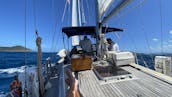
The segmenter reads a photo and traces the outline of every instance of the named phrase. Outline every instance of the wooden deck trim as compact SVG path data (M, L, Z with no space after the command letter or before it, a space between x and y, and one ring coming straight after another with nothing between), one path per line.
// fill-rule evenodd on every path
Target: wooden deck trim
M172 84L172 77L166 75L155 71L147 68L134 63L130 63L132 64L128 64L131 66L141 70L142 71L148 74L157 78L170 84Z

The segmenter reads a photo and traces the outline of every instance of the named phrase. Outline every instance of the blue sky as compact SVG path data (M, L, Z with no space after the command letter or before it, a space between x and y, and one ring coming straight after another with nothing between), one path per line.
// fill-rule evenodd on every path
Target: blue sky
M109 20L106 25L110 27L118 27L126 30L123 32L107 34L107 37L110 37L119 44L121 50L127 50L139 52L150 53L155 53L163 51L164 52L172 53L172 16L171 7L172 1L170 0L143 0L145 1L140 7L136 7L139 2L144 1L142 0L135 0L132 3L116 16ZM27 47L32 49L32 50L36 51L35 39L36 39L35 33L34 18L34 9L35 9L36 27L39 33L42 38L42 48L44 52L51 52L57 51L64 48L63 40L63 36L61 30L63 26L71 26L71 7L67 8L63 23L62 20L62 16L66 0L27 0L26 15L26 25ZM7 46L24 45L24 32L25 24L24 20L25 16L24 12L25 12L24 0L0 0L0 46ZM86 17L87 25L95 25L95 19L94 0L84 0L85 15ZM71 47L70 43L71 39L69 39L64 35L65 48L68 48L68 41L69 43L69 48ZM162 15L162 31L163 37L161 40L161 16ZM162 14L160 14L160 1L162 6ZM112 4L111 7L112 8L115 4ZM162 48L161 43L164 43ZM118 1L120 0L115 0ZM35 8L34 7L35 3ZM57 21L57 26L56 24Z

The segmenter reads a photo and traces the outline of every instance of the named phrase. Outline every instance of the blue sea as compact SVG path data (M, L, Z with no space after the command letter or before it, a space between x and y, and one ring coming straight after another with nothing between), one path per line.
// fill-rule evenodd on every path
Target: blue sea
M37 61L37 53L35 52L28 53L16 52L18 53L14 52L0 52L0 93L7 92L9 92L9 86L13 79L13 76L19 73L20 73L24 72L25 58L26 55L26 64L29 66L33 66L35 65L36 67ZM147 67L151 69L154 69L154 64L152 60L154 59L154 55L142 54L137 54L139 64ZM42 63L45 63L45 61L47 57L51 57L52 61L52 63L56 63L55 62L57 58L55 57L57 57L55 53L43 53L42 56ZM144 61L147 62L147 65L144 64Z
M36 67L37 61L37 53L35 52L28 53L18 52L0 52L0 94L4 92L9 92L9 86L13 79L14 75L18 74L19 73L23 73L24 71L25 59L26 57L26 65L30 66L34 66L35 65ZM56 53L43 53L42 56L42 63L45 63L46 58L50 57L52 58L52 62L55 63L56 57Z

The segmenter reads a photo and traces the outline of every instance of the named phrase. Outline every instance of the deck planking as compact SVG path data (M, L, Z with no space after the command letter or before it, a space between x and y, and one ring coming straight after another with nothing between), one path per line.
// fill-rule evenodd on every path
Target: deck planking
M82 71L78 73L79 87L80 90L84 97L172 97L172 85L155 77L148 74L132 67L130 66L126 66L121 68L124 69L127 71L128 71L138 78L137 79L122 81L114 82L105 84L101 84L101 81L99 80L98 79L92 70Z

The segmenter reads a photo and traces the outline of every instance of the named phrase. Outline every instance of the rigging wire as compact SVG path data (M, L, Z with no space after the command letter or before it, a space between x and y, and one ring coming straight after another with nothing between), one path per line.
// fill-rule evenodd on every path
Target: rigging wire
M58 15L54 17L56 17L55 20L55 24L53 32L52 43L51 45L50 52L53 51L55 51L57 44L58 44L59 38L57 38L57 43L55 43L55 37L57 33L56 34L57 30L56 29L59 24L58 23L58 16ZM52 7L52 9L53 9L53 8ZM60 36L60 35L59 34L59 36Z
M56 37L54 37L56 33L57 32L54 32L55 27L56 29L55 25L56 27L56 23L55 19L56 21L55 9L54 5L55 1L53 0L52 0L51 4L52 18L52 32L53 32L52 36L53 34L52 39L52 44L51 45L50 52L54 52L55 45L54 47L55 42L54 41L55 39L53 39L54 38ZM51 60L54 60L56 55L53 53L51 55ZM55 21L55 22L54 23L54 21Z
M57 48L57 46L59 43L60 36L63 36L61 35L62 33L56 31L57 33L57 35L53 36L55 37L55 36L59 38L56 39L56 43L54 42L53 46L52 51L55 51ZM58 33L59 33L60 34L58 34ZM54 40L55 42L55 39Z
M69 39L68 38L65 39L65 34L62 31L63 45L65 49L68 49L69 52ZM68 15L67 15L67 25L69 25L70 26L70 23L69 20L70 20L70 3L69 3L70 1L67 0L68 3L69 4L69 6L67 6L67 13ZM80 1L78 0L78 3L80 3ZM67 41L67 44L66 43L65 40ZM62 18L64 18L63 16ZM62 23L64 22L62 21ZM66 10L63 10L66 11ZM65 6L66 7L66 5ZM79 7L79 6L78 6ZM64 12L65 13L65 12ZM67 46L66 46L67 45Z
M128 37L127 35L128 38L131 42L135 50L135 51L139 51L135 43L134 39L131 34L132 33L128 32ZM140 56L145 66L147 66L147 64L144 59L142 55ZM138 61L137 53L135 52L134 54L136 59L136 63L139 64ZM121 13L120 14L119 12L118 17L120 17ZM122 22L120 23L121 25L122 27ZM124 31L125 31L125 30L124 29Z
M70 26L70 20L69 22L70 18L70 5L68 6L68 10L67 21L67 25ZM69 2L69 4L70 4L70 3Z
M68 24L67 25L70 26L70 5L69 5L69 7L68 7L68 14L67 17L69 17L67 18L68 19L67 21L68 21ZM69 51L69 38L67 37L67 44L68 46L67 47L68 47L68 51ZM69 3L70 4L70 3ZM63 33L63 32L62 33Z
M66 48L65 45L65 38L64 40L65 36L64 38L64 33L62 33L63 40L63 44L64 48Z
M161 54L163 54L163 27L162 20L163 22L162 9L162 2L163 1L159 0L160 12L160 23L161 37ZM162 73L164 73L163 66L162 68ZM163 59L161 62L163 63Z
M126 11L123 15L120 15L122 16L118 18L118 19L124 16L131 11L142 6L145 2L147 0L143 0L140 2L135 6ZM139 49L137 48L135 43L132 37L131 36L130 34L131 40L132 42L136 51ZM144 61L144 57L142 55L140 56L143 61L144 64L147 68L148 66L145 60ZM153 63L153 58L151 56L152 61ZM136 58L137 63L138 63L138 59ZM136 52L135 55L137 58Z
M126 12L121 15L119 15L121 16L117 18L118 20L125 16L126 15L130 12L139 7L143 5L146 1L147 0L143 0L141 1L135 6L134 6L126 11Z
M52 42L50 51L54 51L53 50L55 46L54 47L55 43L54 40L55 42L55 38L57 30L56 29L58 25L58 14L56 17L55 24L53 32Z
M64 41L63 33L60 33L60 31L58 36L59 38L57 38L57 43L55 44L53 43L51 49L51 50L55 50L56 49L58 44L59 44L60 41L58 40L61 39L62 37L63 43ZM65 17L66 9L68 7L65 2L65 6L63 12L64 16L62 15L61 19L61 23L58 25L61 26ZM55 39L54 39L56 35L55 36L56 31L57 33L56 28L58 24L57 25L58 19L57 17L57 19L55 29L53 35L52 43L53 42L55 41ZM70 0L66 0L66 1L69 6L69 8L68 8L70 11ZM60 36L62 36L60 39L59 35ZM54 49L53 47L54 44ZM63 46L65 47L64 44ZM69 21L68 20L68 22L69 22Z
M27 8L27 0L25 0L24 3L24 8L25 6L24 11L24 34L25 32L24 37L25 45L24 43L25 47L24 59L25 69L25 83L24 81L25 85L24 86L26 90L27 86L26 83L27 85L26 78L26 67L27 69L26 64L27 66L26 54L27 50L26 52L26 32L27 34L26 27L27 27L26 24L26 16L27 12L26 14Z
M138 9L138 14L140 18L139 17L140 21L141 29L144 34L145 40L146 40L147 48L147 49L150 54L152 62L153 62L153 56L152 52L149 41L148 36L145 30L143 19L142 15L141 17L140 9Z
M68 52L69 50L69 38L67 38L67 46L68 44L67 48L68 46Z
M119 33L114 32L116 33L113 33L111 34L114 39L116 39L117 36L117 41L115 42L119 42L120 39L121 41L121 37L117 34Z
M118 34L119 33L115 33L115 34L119 41L121 38Z
M131 37L131 33L129 31L128 33L128 39L130 39L131 43L132 43L134 48L135 48L135 51L138 51L139 51L132 36ZM144 57L141 55L140 54L141 59L143 62L146 68L148 66L146 62L145 61ZM135 52L134 53L136 59L136 63L139 64L138 59L137 53Z
M161 31L161 54L163 54L163 27L162 20L163 22L162 18L163 20L162 11L162 2L163 1L159 0L160 10L160 25L161 29L160 27Z
M64 48L67 49L68 49L69 52L69 37L68 39L66 38L65 40L65 35L62 31L63 44ZM67 0L68 2L69 7L68 5L67 7L67 25L71 26L70 25L70 9L71 7L69 1ZM79 11L78 9L79 13L80 11L79 12L80 8L79 10L80 7L78 6ZM64 14L66 10L66 9L64 9ZM81 2L78 0L78 4L79 3ZM62 19L64 18L63 16ZM66 45L67 42L67 47ZM65 4L65 6L66 6L66 5ZM81 20L81 17L80 18ZM63 24L63 21L62 22Z
M37 31L37 23L36 18L37 20L36 13L36 0L34 0L33 3L33 9L34 21L34 26L36 31L35 32Z
M33 17L34 25L34 29L37 34L38 31L37 22L36 9L36 0L33 0ZM35 48L36 50L36 47Z
M66 10L67 7L67 13L71 12L70 11L69 8L70 10L70 6L67 5L69 4L70 5L69 1L70 2L69 0L66 0L65 9L64 7L63 15L61 20L63 20L61 22L62 24L65 16ZM63 32L62 33L62 38L63 42L62 40L63 44L63 46L66 50L65 36ZM67 20L67 26L69 24L69 20ZM67 19L69 19L69 15L67 15Z
M66 1L63 13L62 17L61 21L62 19L62 23L63 22L66 11L67 3L68 5L68 0L66 0Z

